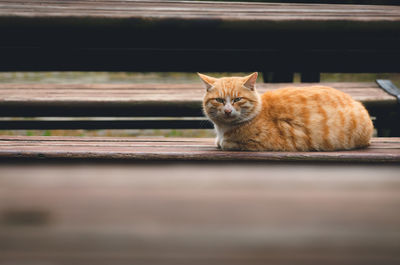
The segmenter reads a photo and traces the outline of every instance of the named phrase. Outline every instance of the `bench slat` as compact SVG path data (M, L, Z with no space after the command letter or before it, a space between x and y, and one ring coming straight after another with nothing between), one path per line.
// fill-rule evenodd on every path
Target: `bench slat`
M205 89L199 84L0 84L0 115L4 117L17 116L24 116L28 117L37 116L154 116L160 117L171 116L203 116L201 109L201 104ZM317 85L332 86L350 95L355 99L362 102L373 112L378 106L382 111L397 107L396 98L383 91L376 83L355 83L321 83ZM305 86L316 85L315 83L284 84L269 84L261 83L257 86L260 93L286 86Z
M297 20L301 19L314 20L332 20L365 21L367 17L369 21L400 21L400 8L396 7L382 6L371 6L355 5L351 6L315 4L291 4L261 3L229 3L207 2L199 3L187 1L185 2L163 1L68 1L44 1L38 2L24 0L26 1L16 1L4 2L0 4L0 15L5 16L42 16L53 17L58 16L71 17L131 17L182 18L201 18L205 19L218 18L240 20L246 19L249 20Z
M225 265L240 264L252 265L267 264L341 264L398 264L399 257L400 193L399 165L384 166L368 165L345 165L255 164L153 164L102 164L18 165L0 164L0 226L1 259L3 263L22 264L152 264Z
M91 159L124 160L157 160L210 161L290 161L317 162L385 162L400 163L400 138L374 138L370 147L365 149L348 151L326 152L229 152L217 150L214 144L214 139L205 139L155 138L149 141L133 138L115 138L41 137L0 136L0 159Z

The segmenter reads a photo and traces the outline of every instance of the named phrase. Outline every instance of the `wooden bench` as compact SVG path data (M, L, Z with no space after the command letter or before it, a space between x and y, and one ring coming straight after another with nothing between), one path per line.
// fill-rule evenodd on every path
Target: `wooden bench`
M400 6L364 5L300 4L184 1L146 1L134 0L94 1L72 0L64 1L48 0L44 3L31 0L18 0L0 2L0 28L2 35L0 46L0 71L157 71L214 72L257 71L265 73L265 82L292 82L294 72L302 73L302 81L318 82L320 72L378 73L400 72L400 15Z
M397 265L399 260L400 192L399 165L319 165L258 163L179 164L153 163L149 165L131 163L78 165L74 164L54 165L0 164L0 262L8 264L189 264L227 265L236 264L256 265L263 264L351 264L355 265L374 264Z
M385 138L381 137L373 139L370 147L358 150L329 152L245 152L221 151L217 149L214 143L214 139L204 138L146 138L140 137L136 138L110 137L61 137L39 136L35 137L15 136L0 136L0 160L7 161L11 160L32 161L94 161L170 161L228 161L245 162L260 161L269 162L338 163L400 163L400 138Z
M397 264L399 260L399 184L400 138L373 138L370 148L352 151L296 153L278 152L225 152L216 150L212 139L165 138L57 137L0 136L0 263L47 264L255 264ZM0 71L230 71L263 71L264 81L278 84L259 84L260 92L282 86L293 80L293 72L300 72L302 81L319 82L319 72L400 72L400 7L251 3L230 3L120 0L110 1L78 0L57 1L12 0L0 2ZM212 127L202 117L200 105L203 89L199 84L78 85L4 84L0 87L1 129L204 128ZM379 134L396 127L395 119L386 114L397 113L397 97L384 92L375 82L367 83L336 83L331 85L349 93L364 103L376 119Z
M0 263L131 264L369 264L397 264L399 260L399 184L400 138L373 138L370 148L352 151L296 153L280 152L225 152L216 150L213 139L166 138L60 137L0 136ZM303 82L319 82L319 72L400 72L400 6L363 6L251 3L229 3L162 1L9 0L0 2L0 71L158 71L213 72L258 71L263 73L264 81L277 84L259 84L260 92L282 86L292 81L294 72L299 72ZM0 129L205 128L212 126L203 119L200 106L203 89L199 84L76 85L3 84L0 88ZM375 117L379 135L385 135L387 129L395 130L399 123L387 113L397 113L397 99L373 83L329 83L363 102Z
M201 104L205 89L199 84L129 84L53 85L39 84L35 85L3 84L0 88L0 112L4 116L38 117L43 116L48 119L19 120L7 119L0 121L0 129L120 129L167 128L212 128L212 124L205 119L201 109ZM350 162L379 163L383 162L400 163L400 138L375 138L368 149L351 151L299 153L251 152L222 152L217 150L212 139L204 139L116 138L14 137L1 136L0 141L0 159L5 160L115 160L128 160L143 161L147 160L176 161L281 161L314 162ZM399 124L384 117L389 113L397 110L399 106L398 99L381 89L378 84L384 83L390 87L390 81L380 81L376 83L323 83L323 85L333 86L349 94L364 104L373 116L378 117L375 123L382 134L388 128L398 128ZM258 89L261 93L291 84L259 84ZM82 119L82 117L107 117L102 119ZM295 85L304 86L311 84L302 83ZM73 117L79 119L66 119L62 117Z
M252 3L169 1L62 1L49 0L44 4L30 0L0 2L0 28L2 35L0 46L0 71L199 71L262 71L265 82L292 82L294 72L301 72L302 82L319 82L319 72L400 72L400 10L400 6ZM191 102L192 96L179 91L184 100L177 95L141 97L128 100L122 98L121 90L139 91L141 87L147 96L153 88L159 95L172 88L196 88L196 86L151 86L146 85L70 86L51 85L51 89L47 86L33 85L14 90L2 104L2 117L29 116L122 116L185 117L200 116L199 101L200 90L194 93L196 100ZM169 127L173 128L210 127L208 123L194 119L163 122L145 121L57 121L2 121L2 128L80 128L92 129L109 127L116 128L151 128ZM364 98L359 97L368 107L371 113L377 117L376 124L380 136L400 136L397 124L398 114L388 115L388 109L394 110L394 98L378 103L379 109L372 102L384 94L377 92L377 97L370 102ZM13 104L11 98L19 91L26 94L31 88L34 94L30 100L19 95ZM179 100L179 111L171 107L170 101ZM98 88L103 91L103 98L99 95L94 96ZM97 100L104 102L99 109ZM72 93L63 97L61 92ZM83 99L86 95L96 99ZM73 98L77 93L88 92ZM376 84L366 84L371 89ZM78 92L77 88L88 88ZM38 99L43 96L48 100ZM341 88L340 84L332 85Z
M188 84L57 84L0 84L0 115L4 117L83 117L164 117L204 117L201 107L205 91L199 79L198 83ZM334 87L350 95L355 99L363 103L373 116L380 113L396 110L399 105L397 98L386 92L375 82L339 82L335 83L319 83L318 85ZM261 94L267 91L289 86L308 86L317 85L314 83L283 83L277 84L257 83L257 91Z
M212 124L205 119L201 107L204 89L200 84L0 84L0 114L3 118L0 122L0 129L111 129L158 129L162 128L177 129L200 128L206 129L212 128ZM400 90L387 80L378 80L378 83L319 83L322 85L331 86L349 94L355 99L361 101L375 118L375 126L378 130L378 135L385 136L385 132L390 129L393 136L400 131L400 124L396 122L400 101L394 94L400 94ZM258 84L258 93L264 93L265 91L293 85L287 83L283 84ZM47 117L47 119L21 119L15 121L15 117ZM83 119L78 117L102 117L102 119ZM295 84L295 86L308 86L314 84L306 83ZM388 93L391 87L393 91L392 95ZM73 117L76 119L65 119L65 117ZM395 116L388 116L391 112ZM386 87L386 91L381 88Z

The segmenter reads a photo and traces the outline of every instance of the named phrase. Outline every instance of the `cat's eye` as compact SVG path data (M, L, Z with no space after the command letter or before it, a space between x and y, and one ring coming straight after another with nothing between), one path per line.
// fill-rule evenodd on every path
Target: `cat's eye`
M221 98L216 98L215 100L219 103L225 103L225 100Z
M234 103L239 101L243 99L240 97L236 98L233 100Z

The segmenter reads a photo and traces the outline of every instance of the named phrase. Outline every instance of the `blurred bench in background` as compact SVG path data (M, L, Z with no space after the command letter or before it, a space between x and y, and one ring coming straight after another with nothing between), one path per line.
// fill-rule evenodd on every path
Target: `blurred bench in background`
M126 1L122 0L106 1L63 1L49 0L44 3L30 0L0 2L0 28L2 35L0 46L0 71L137 71L198 72L263 72L266 82L292 82L294 72L302 73L303 82L318 82L320 72L348 73L377 73L400 72L400 6L260 3L183 1Z
M212 124L206 120L202 111L202 99L205 93L199 80L199 84L0 84L0 114L3 118L0 122L0 129L12 130L19 129L149 129L200 129L212 128ZM395 115L399 109L399 99L384 90L379 84L391 87L400 94L400 90L388 80L378 80L379 83L319 83L319 85L331 86L349 94L355 99L361 101L367 108L371 116L375 117L374 122L380 136L384 136L387 131L393 134L400 133L400 123L392 122L400 117ZM259 93L287 86L309 86L314 84L310 83L293 84L285 83L283 84L258 84L257 88ZM15 117L29 117L34 118L47 117L43 119L15 119ZM86 119L89 117L93 118L100 117L103 119ZM65 117L73 117L76 119L65 119Z
M375 264L395 265L399 262L400 190L399 165L350 165L274 164L268 163L246 164L237 162L229 164L189 164L143 164L39 165L2 165L0 177L0 262L7 264L184 264L192 265L203 264L213 265L238 264L248 265L271 264L350 264L354 265Z

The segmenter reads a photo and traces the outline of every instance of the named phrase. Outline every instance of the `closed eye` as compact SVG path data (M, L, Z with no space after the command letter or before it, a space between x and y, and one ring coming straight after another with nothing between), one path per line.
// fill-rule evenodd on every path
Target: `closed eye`
M235 98L233 101L234 103L239 101L242 100L242 97L237 97L239 98Z

